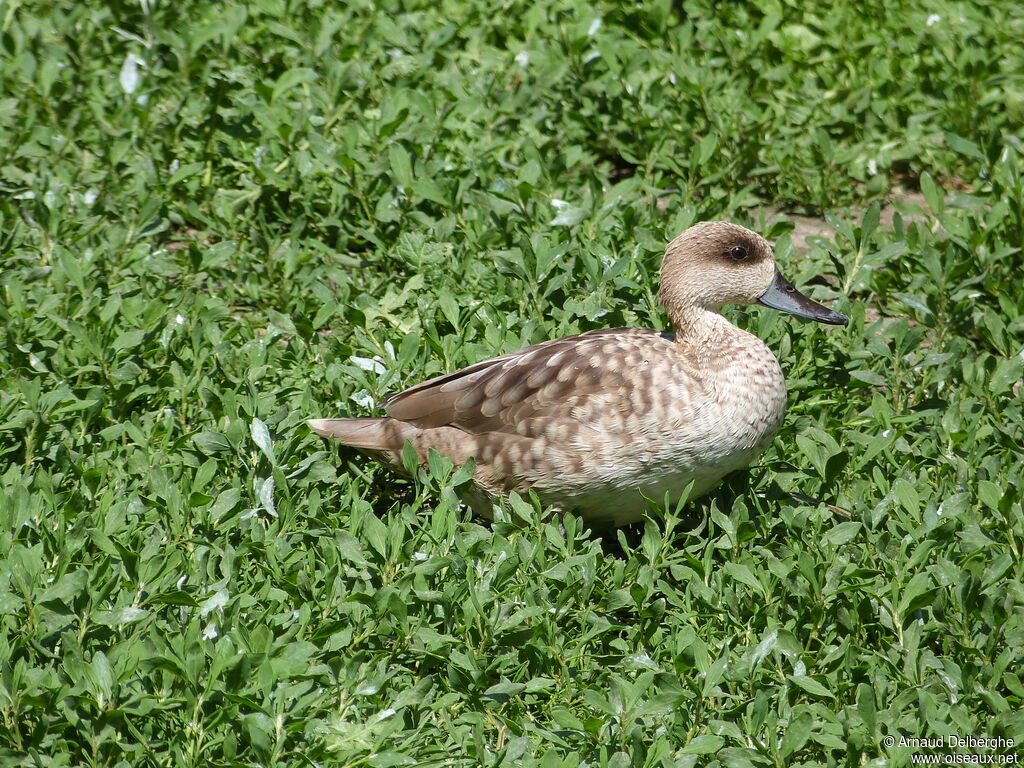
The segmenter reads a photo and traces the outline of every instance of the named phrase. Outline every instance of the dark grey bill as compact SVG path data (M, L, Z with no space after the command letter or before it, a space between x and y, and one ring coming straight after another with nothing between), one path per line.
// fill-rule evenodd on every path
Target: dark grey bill
M847 317L828 308L808 298L802 294L782 276L780 272L776 269L773 281L768 290L757 300L760 304L805 318L828 324L839 325L845 325L849 322Z

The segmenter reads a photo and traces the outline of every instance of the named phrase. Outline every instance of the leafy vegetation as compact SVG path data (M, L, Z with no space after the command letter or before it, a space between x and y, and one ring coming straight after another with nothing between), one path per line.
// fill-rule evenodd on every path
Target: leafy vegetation
M0 14L0 458L0 761L5 765L686 766L907 765L914 750L885 740L952 734L1024 740L1022 455L1024 156L1024 9L1012 3L724 3L414 2L12 2ZM694 220L735 219L777 239L778 258L790 280L851 316L851 327L830 331L767 311L728 311L777 350L791 386L785 429L759 464L707 498L603 538L515 499L521 521L481 525L454 500L460 474L439 456L411 482L324 443L304 427L306 417L367 413L389 390L528 343L603 325L664 325L655 280L665 242ZM829 234L800 249L781 210L826 218Z

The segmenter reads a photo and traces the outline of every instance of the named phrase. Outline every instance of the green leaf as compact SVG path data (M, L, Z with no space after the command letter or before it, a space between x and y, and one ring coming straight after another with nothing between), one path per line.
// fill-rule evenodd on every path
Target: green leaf
M906 511L915 517L919 512L921 503L919 494L917 489L912 483L905 479L901 478L893 483L892 490L897 499Z
M393 768L393 766L414 765L419 765L421 762L411 755L400 752L389 750L373 753L367 762L373 768Z
M86 589L89 583L89 572L85 569L78 569L64 575L55 583L49 587L38 596L37 601L42 604L53 602L69 604Z
M452 462L448 457L441 454L432 448L428 449L428 466L431 476L435 479L441 481L445 481L451 476L453 468Z
M823 685L813 678L806 675L794 675L789 675L789 680L806 692L814 696L824 698L833 698L833 694Z
M876 728L876 709L873 689L868 685L864 683L859 683L857 690L857 709L860 716L870 737L874 735Z
M412 182L411 187L414 192L419 196L425 199L436 203L442 206L446 206L450 204L446 194L440 185L428 178L418 178Z
M192 436L192 440L199 449L208 455L231 450L231 445L225 436L214 432L201 432Z
M1000 507L1000 503L1004 495L1003 491L997 484L987 480L981 480L978 484L978 497L981 502L990 509L998 512Z
M682 754L693 755L711 754L717 752L724 744L724 739L720 736L709 734L702 734L688 741L682 750Z
M981 160L985 160L984 156L978 147L975 143L956 134L949 132L945 132L944 137L947 145L957 153Z
M809 741L813 725L813 718L807 710L796 710L791 717L788 726L784 729L779 751L780 756L785 760L800 750Z
M269 430L264 422L255 416L250 423L250 433L254 443L272 464L276 463L272 442Z
M187 163L177 168L167 180L165 183L168 188L203 171L206 165L202 160L197 162Z
M403 468L408 475L415 477L419 463L419 456L411 441L407 440L403 443L402 456L402 464Z
M724 655L713 662L705 674L702 689L702 696L706 698L710 696L724 676L724 671L728 661L728 657Z
M278 78L273 88L271 102L276 102L287 92L303 84L311 83L317 81L320 76L315 69L305 67L298 67L286 71Z
M725 572L732 578L752 588L760 594L764 594L764 587L752 572L749 567L741 563L730 562L725 564Z
M139 330L130 330L119 335L113 344L113 350L118 351L129 349L134 350L140 345L145 337L144 331Z
M871 371L861 370L854 370L850 372L851 378L858 380L873 386L886 386L886 380L879 374Z
M400 146L393 144L388 149L388 157L393 178L396 184L406 189L412 188L413 178L412 167L408 152Z
M375 514L369 513L363 519L363 525L361 533L365 538L369 544L382 558L387 557L387 527Z
M525 683L523 691L527 693L535 693L550 690L557 687L557 682L553 678L545 677L537 677L531 679Z
M452 476L450 482L453 487L457 488L464 484L473 478L475 472L476 464L474 459L471 456L463 465L458 468Z
M865 212L861 222L861 247L864 247L864 243L872 236L877 229L880 221L880 207L877 202L873 202Z
M196 607L200 605L191 594L181 590L172 590L149 597L147 602L155 604L163 604Z
M101 702L101 708L105 707L109 701L113 692L114 678L113 672L106 655L103 651L97 651L93 656L91 662L87 667L89 680L93 683L93 692Z
M519 694L525 690L526 686L523 684L506 681L491 686L482 694L486 697L499 701L504 701Z
M929 207L936 216L941 216L944 209L944 196L942 190L936 185L932 176L927 172L923 172L920 178L920 183L922 192Z
M825 539L834 547L839 547L855 539L861 528L861 523L854 521L841 522L835 526L825 534Z
M909 581L900 592L899 607L899 616L905 623L909 618L909 614L918 609L929 602L932 583L930 575L925 572L917 572Z
M698 159L699 167L703 167L707 164L714 154L718 146L718 137L715 133L710 133L700 140L698 147Z
M989 388L992 393L998 395L1002 394L1008 390L1015 384L1021 380L1024 375L1024 360L1019 356L1001 359L996 366L996 368L989 381Z
M218 520L237 506L241 498L241 490L237 488L230 488L219 493L213 503L208 510L208 513L213 520Z

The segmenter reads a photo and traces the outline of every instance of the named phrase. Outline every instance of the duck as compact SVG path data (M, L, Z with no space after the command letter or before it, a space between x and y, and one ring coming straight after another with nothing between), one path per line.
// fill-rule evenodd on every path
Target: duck
M749 466L771 442L782 424L788 392L778 359L760 338L735 326L720 312L724 306L757 304L824 324L847 325L847 317L806 297L780 274L771 246L760 234L728 221L704 221L687 228L667 245L660 273L659 298L674 331L639 328L598 329L543 342L430 379L389 397L383 405L385 417L310 419L307 424L315 434L340 441L402 473L404 445L409 442L423 464L432 449L459 465L474 461L472 480L465 486L463 498L474 511L489 519L510 492L535 493L543 505L558 513L570 512L595 525L621 526L638 521L648 512L648 501L676 503L685 492L689 500L711 491L730 473Z

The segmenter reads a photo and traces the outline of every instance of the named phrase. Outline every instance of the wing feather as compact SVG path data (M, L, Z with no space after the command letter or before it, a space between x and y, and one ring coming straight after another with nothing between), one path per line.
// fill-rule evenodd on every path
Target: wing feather
M531 436L544 422L559 418L570 418L574 408L596 395L606 394L611 386L628 387L628 371L652 344L670 343L671 335L644 329L602 329L546 342L475 364L461 370L426 381L389 398L384 406L389 416L422 428L452 426L474 434L492 431Z

